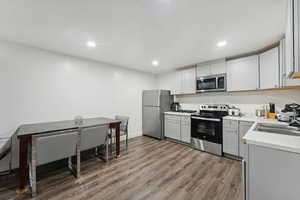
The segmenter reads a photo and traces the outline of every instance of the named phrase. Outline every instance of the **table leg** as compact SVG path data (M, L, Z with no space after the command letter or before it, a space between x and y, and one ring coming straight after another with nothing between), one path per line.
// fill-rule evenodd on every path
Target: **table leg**
M117 123L114 123L110 124L110 128L113 129L111 128L115 129L116 145L116 157L120 157L120 126L121 122Z
M120 157L120 124L118 124L120 123L116 124L115 128L116 140L116 157Z
M21 194L25 192L26 190L26 183L28 164L28 159L27 161L28 153L28 147L30 140L30 138L20 138L19 158L19 188L17 191L18 194Z

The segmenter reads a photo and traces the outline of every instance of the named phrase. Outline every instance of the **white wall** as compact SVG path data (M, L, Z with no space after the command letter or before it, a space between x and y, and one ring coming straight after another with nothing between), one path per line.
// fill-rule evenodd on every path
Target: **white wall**
M142 131L142 90L155 88L155 77L154 75L126 69L103 63L66 56L59 54L6 42L0 42L0 131L0 135L9 133L15 131L19 125L26 123L32 123L59 120L74 119L75 116L80 115L84 117L113 117L117 114L130 116L129 131L130 137L141 135Z

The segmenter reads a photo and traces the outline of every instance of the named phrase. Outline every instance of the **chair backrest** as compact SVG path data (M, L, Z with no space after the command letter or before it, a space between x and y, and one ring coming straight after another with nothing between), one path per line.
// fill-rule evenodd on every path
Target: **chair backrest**
M0 160L4 157L9 153L11 149L12 139L15 133L16 135L16 132L15 132L8 132L10 133L2 134L0 136Z
M121 121L120 130L126 132L128 131L128 127L129 117L127 116L122 116L119 115L115 116L116 121L117 120L120 120Z
M35 140L36 140L36 159L37 165L45 164L72 156L76 155L76 149L79 139L79 135L78 131L69 131L71 132L62 133L60 132L42 135L38 135L33 137L33 140ZM34 145L34 141L33 142L33 146Z
M81 151L89 149L105 144L107 138L109 127L110 126L104 125L106 126L101 126L86 128L82 129L81 136L81 142L80 149Z
M0 139L0 160L1 160L10 152L11 146L11 139Z
M0 139L0 172L4 172L10 170L11 166L11 158L12 158L11 154L11 150L10 143L11 145L11 140L9 139L3 140L5 139Z
M12 166L12 154L13 146L12 144L14 139L18 137L15 136L17 135L16 132L7 132L9 133L1 134L0 135L0 172L2 172L10 170Z

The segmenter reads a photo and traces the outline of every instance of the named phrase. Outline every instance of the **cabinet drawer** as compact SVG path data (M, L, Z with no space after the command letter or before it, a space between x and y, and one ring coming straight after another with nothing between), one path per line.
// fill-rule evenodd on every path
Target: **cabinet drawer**
M189 125L191 123L191 119L189 115L188 117L186 116L182 116L181 119L181 123L184 124Z
M240 121L240 125L245 126L251 127L254 123L255 122L249 121Z
M176 121L180 122L180 116L172 115L165 115L165 120L168 121Z
M228 129L232 129L237 130L238 128L238 121L236 120L229 120L225 119L224 121L223 119L223 127L224 127Z

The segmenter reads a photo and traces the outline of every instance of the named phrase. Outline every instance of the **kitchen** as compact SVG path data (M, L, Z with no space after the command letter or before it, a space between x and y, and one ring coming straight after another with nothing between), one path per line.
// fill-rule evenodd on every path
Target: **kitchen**
M147 1L111 2L93 1L89 3L74 1L22 3L9 1L0 3L0 18L3 28L0 32L0 86L2 93L0 104L1 115L0 144L0 199L214 199L277 200L286 199L295 200L299 198L300 130L300 103L299 22L300 0L261 1L241 2L198 1L182 2L158 0L151 2Z

